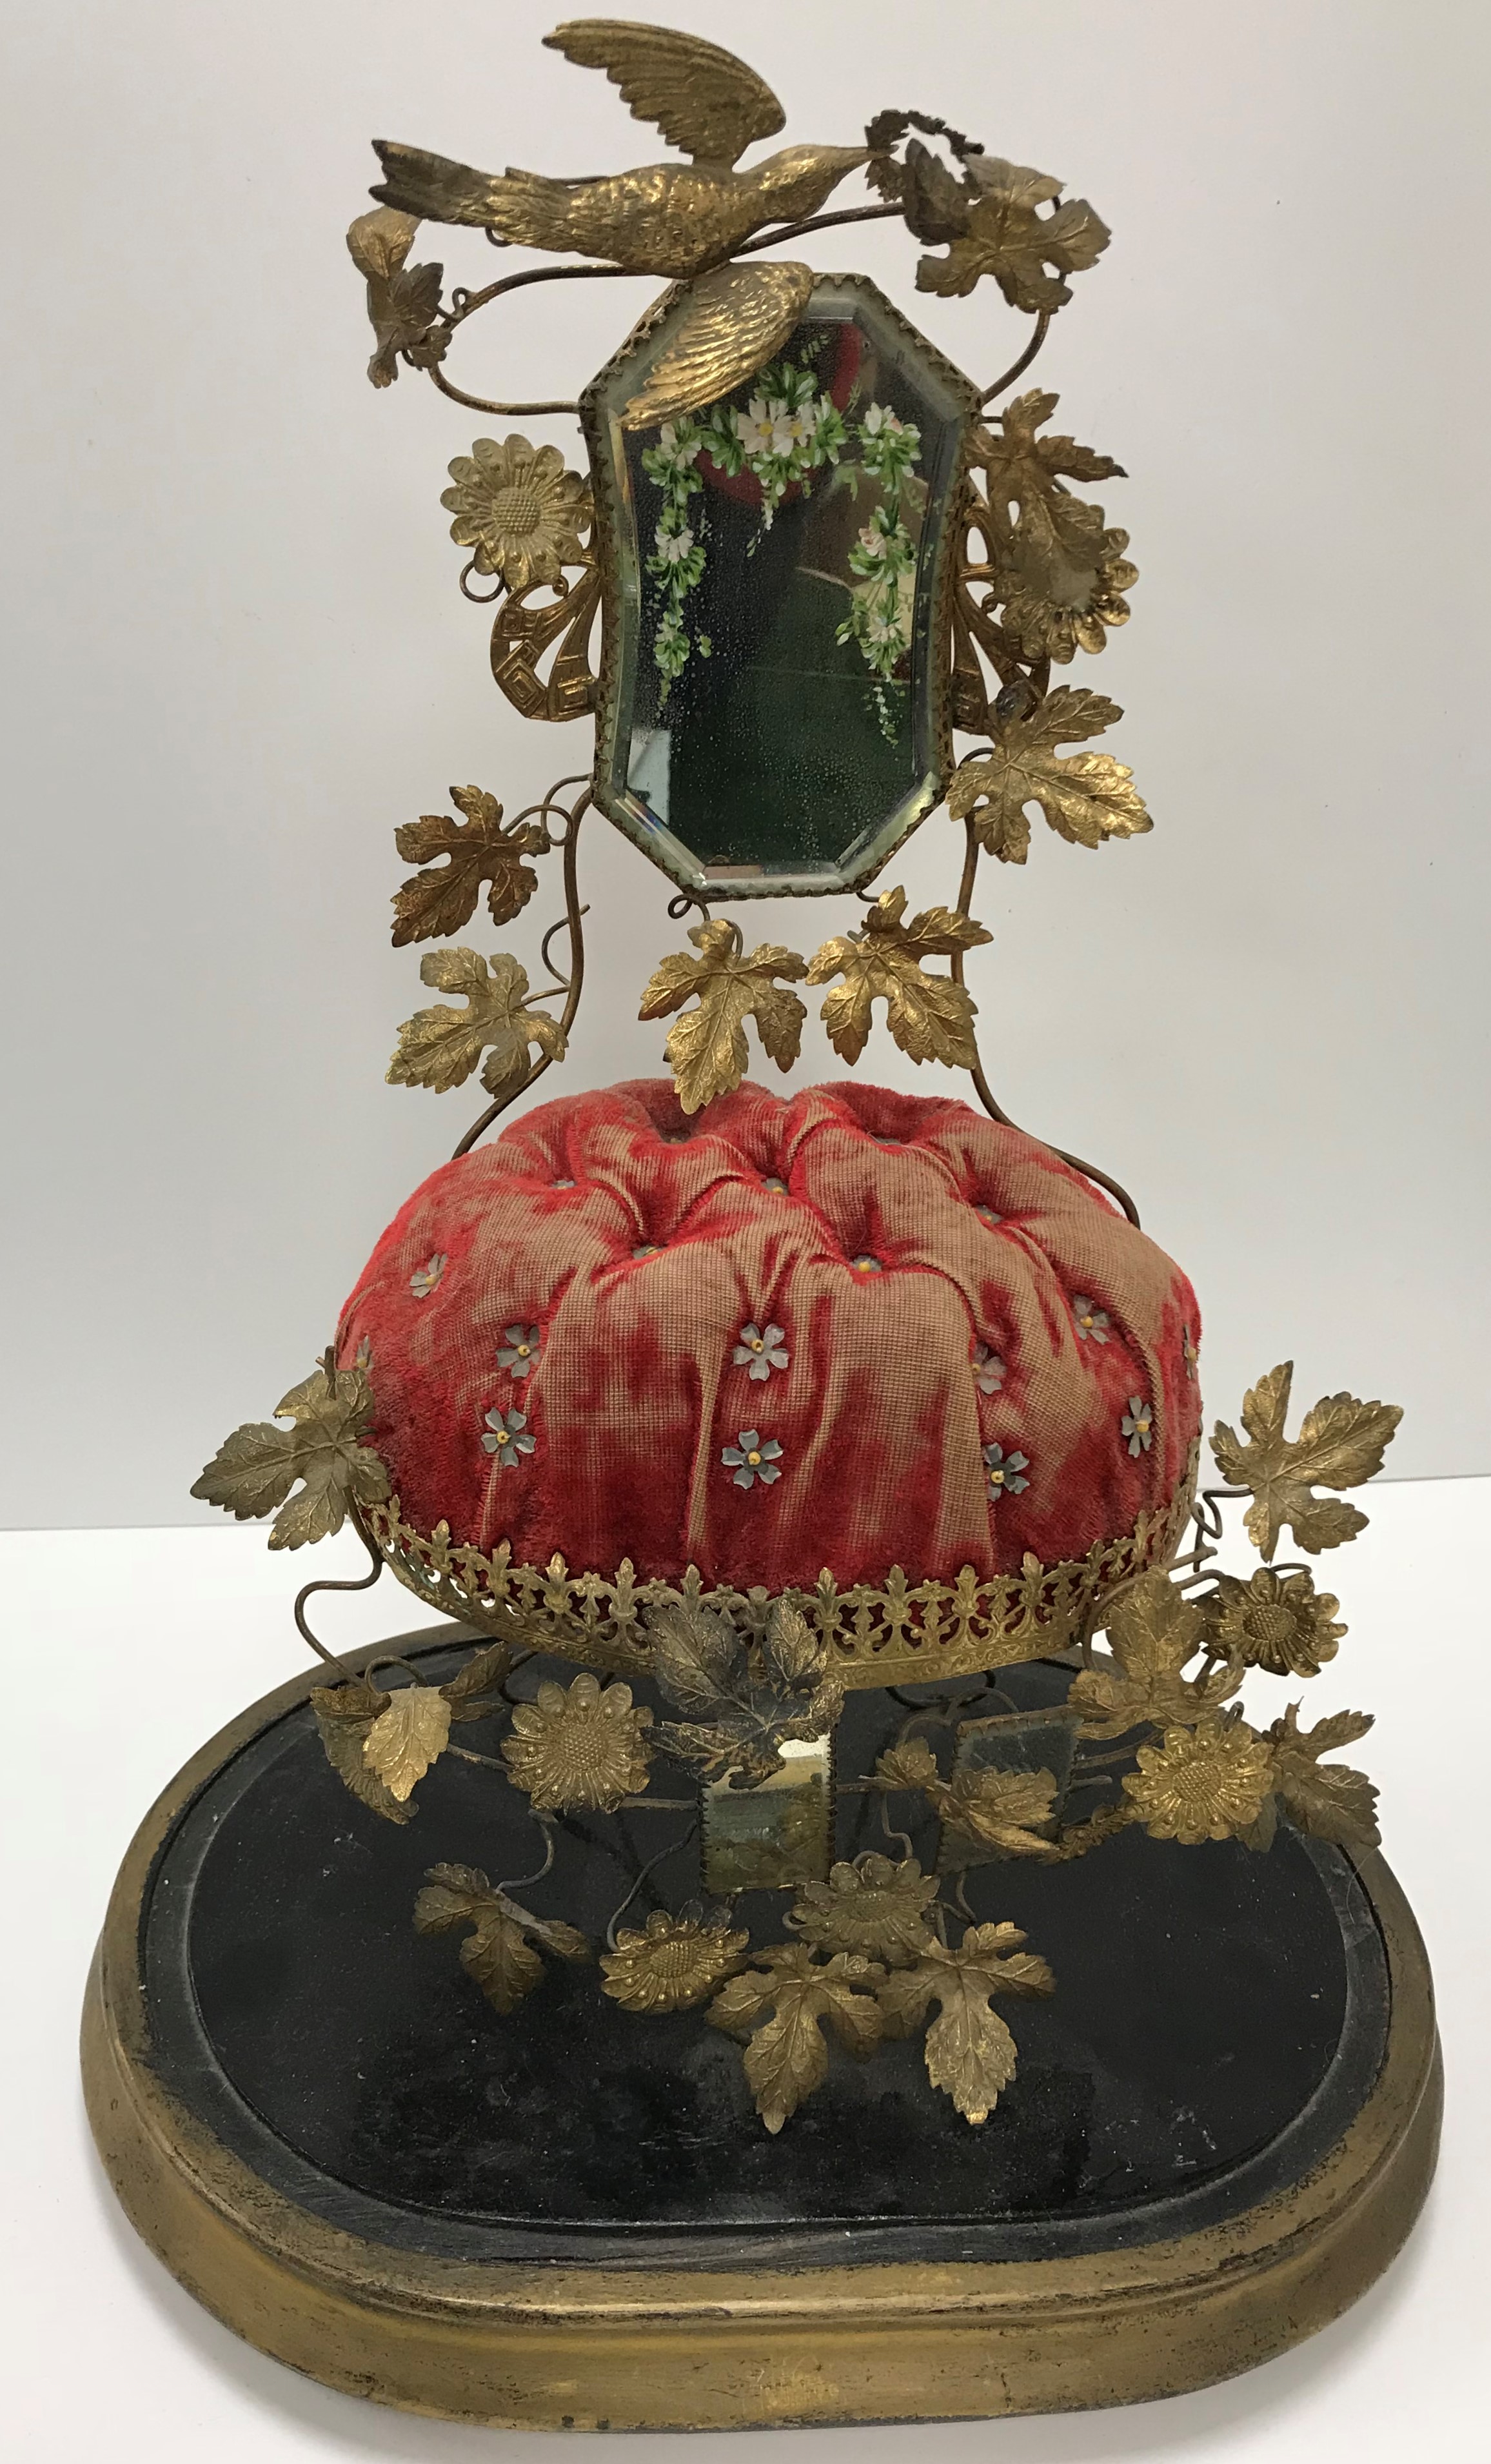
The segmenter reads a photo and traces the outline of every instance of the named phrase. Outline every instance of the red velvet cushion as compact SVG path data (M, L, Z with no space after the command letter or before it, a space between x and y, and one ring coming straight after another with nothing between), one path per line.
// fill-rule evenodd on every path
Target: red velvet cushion
M517 1562L609 1574L629 1558L640 1577L677 1580L691 1564L709 1585L810 1587L826 1566L840 1584L881 1583L894 1564L917 1580L1018 1570L1027 1551L1051 1565L1132 1531L1142 1509L1164 1510L1184 1482L1199 1425L1199 1397L1186 1348L1200 1331L1195 1300L1181 1271L1094 1188L1034 1141L952 1100L915 1098L852 1083L811 1089L784 1101L749 1083L691 1122L666 1081L641 1081L544 1105L425 1182L381 1239L342 1315L338 1355L345 1365L364 1347L377 1413L368 1436L385 1459L406 1522L490 1551L507 1539ZM788 1365L756 1378L734 1358L746 1328L778 1328ZM724 1452L763 1456L744 1485ZM991 1486L988 1447L1000 1447L1008 1485ZM1134 1434L1131 1397L1153 1418ZM538 1330L537 1366L520 1348Z

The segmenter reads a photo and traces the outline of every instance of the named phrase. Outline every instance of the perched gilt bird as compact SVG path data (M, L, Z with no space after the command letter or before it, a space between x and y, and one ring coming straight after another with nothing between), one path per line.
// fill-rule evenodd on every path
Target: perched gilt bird
M762 78L729 52L691 34L620 21L582 19L565 23L544 40L572 62L603 69L637 116L691 158L589 179L557 180L515 168L496 176L393 141L375 143L386 177L371 193L384 203L422 219L489 228L510 243L580 253L632 272L698 284L701 323L691 341L680 331L671 351L683 346L691 371L669 388L647 387L647 417L669 417L713 397L697 389L707 380L715 396L760 365L790 333L812 284L806 266L728 267L728 260L754 233L775 223L802 221L817 212L843 178L868 159L865 148L804 146L786 147L749 171L734 167L749 145L784 126L782 105Z

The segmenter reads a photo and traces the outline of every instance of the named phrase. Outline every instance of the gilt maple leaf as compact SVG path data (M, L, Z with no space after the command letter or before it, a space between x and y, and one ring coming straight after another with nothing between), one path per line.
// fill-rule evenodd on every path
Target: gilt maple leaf
M766 2129L774 2135L827 2074L828 2049L822 2031L826 2021L845 2049L858 2058L867 2057L880 2040L884 2022L873 1990L885 1973L877 1964L853 1954L839 1953L821 1963L800 1944L763 1949L750 1969L727 1982L706 2014L711 2024L747 2040L743 2064Z
M394 894L394 947L456 933L472 915L483 881L490 883L487 903L493 922L499 926L514 919L537 890L537 876L521 857L545 852L548 842L541 825L532 822L504 825L498 800L474 785L450 786L450 799L464 822L448 815L427 815L395 830L397 852L407 862L424 867Z
M831 938L815 955L805 979L815 985L844 978L826 997L821 1013L835 1050L851 1065L861 1056L870 1029L874 1001L886 1000L888 1026L895 1043L915 1062L932 1059L951 1067L974 1067L977 1059L972 1023L976 1007L964 986L948 977L927 975L921 958L961 953L993 937L985 927L944 907L932 907L903 923L907 893L899 888L884 892L866 913L864 932Z
M957 1771L948 1784L928 1792L943 1821L957 1832L1011 1856L1049 1856L1051 1844L1035 1827L1051 1821L1058 1785L1052 1771L983 1769Z
M433 1935L465 1924L474 1928L460 1949L461 1962L499 2014L509 2015L542 1978L544 1964L532 1945L537 1944L569 1962L586 1961L592 1956L591 1946L579 1930L559 1921L536 1918L476 1868L444 1862L431 1867L414 1904L414 1925L419 1932Z
M438 323L444 272L440 263L407 267L406 261L419 227L417 219L390 208L381 208L355 219L346 235L349 252L367 283L367 310L378 346L368 365L368 377L377 388L395 383L401 353L421 369L433 366L443 358L449 341L449 330Z
M366 1377L362 1369L339 1370L330 1379L323 1365L275 1405L274 1419L293 1423L286 1429L270 1422L242 1425L230 1436L192 1485L190 1495L224 1508L240 1520L254 1519L277 1509L269 1547L296 1549L333 1534L340 1529L350 1506L381 1503L390 1494L386 1469L380 1457L360 1439L375 1408Z
M647 983L638 1016L643 1020L663 1018L696 998L698 1006L684 1013L670 1031L665 1047L682 1110L690 1114L742 1083L750 1058L744 1022L754 1016L763 1050L785 1071L797 1060L806 1010L800 1000L784 986L804 977L805 960L783 946L764 945L745 955L737 927L713 918L689 932L698 957L683 952L666 957Z
M522 964L507 954L494 954L489 961L471 949L460 948L426 954L420 964L421 979L429 987L466 996L465 1009L435 1006L418 1012L399 1029L399 1043L386 1075L387 1082L448 1090L468 1079L488 1046L492 1047L481 1071L482 1084L493 1096L505 1091L529 1074L528 1046L533 1044L551 1060L562 1060L566 1043L560 1026L542 1012L526 1007L530 982Z
M945 256L924 256L917 265L916 288L946 297L967 296L983 276L992 275L1010 305L1031 313L1054 310L1072 297L1063 275L1091 268L1109 241L1110 232L1087 201L1068 198L1047 214L1040 210L1060 196L1064 182L993 156L970 152L964 163L965 173L978 191L960 234L952 240Z
M1373 1725L1370 1715L1348 1711L1327 1717L1304 1732L1298 1727L1298 1705L1291 1705L1263 1736L1271 1750L1273 1786L1283 1808L1301 1829L1346 1848L1364 1851L1379 1844L1380 1835L1375 1816L1376 1788L1366 1774L1348 1766L1320 1766L1320 1755L1361 1739Z
M1240 1418L1250 1443L1243 1443L1230 1425L1218 1421L1212 1436L1212 1449L1224 1482L1252 1492L1254 1501L1245 1517L1245 1527L1264 1559L1275 1556L1282 1529L1288 1526L1301 1547L1311 1553L1345 1544L1365 1527L1369 1518L1354 1507L1311 1495L1314 1485L1341 1491L1369 1481L1381 1467L1384 1452L1402 1417L1401 1407L1358 1399L1345 1393L1322 1398L1304 1416L1298 1436L1291 1441L1284 1433L1294 1364L1285 1362L1269 1373L1244 1397Z
M970 1925L956 1949L932 1942L911 1967L889 1973L877 1990L888 2035L910 2035L934 2000L940 2013L926 2034L926 2065L932 2086L944 2090L970 2123L983 2123L1017 2069L1017 2047L1006 2023L991 2006L995 1994L1043 1995L1054 1991L1055 1980L1045 1959L1020 1950L1026 1935L1012 1924Z
M1187 1600L1162 1571L1151 1571L1121 1590L1106 1620L1114 1668L1083 1668L1073 1680L1067 1702L1085 1716L1085 1734L1110 1740L1145 1722L1168 1726L1195 1725L1234 1694L1242 1681L1241 1668L1224 1667L1198 1681L1188 1680L1180 1673L1208 1638L1208 1620L1204 1606Z
M955 820L970 816L982 847L1003 862L1024 864L1031 840L1027 805L1037 803L1053 830L1069 842L1096 848L1107 839L1147 833L1153 825L1128 767L1107 753L1084 752L1063 759L1054 747L1097 735L1123 716L1121 709L1103 695L1063 687L1052 692L1031 711L997 720L993 752L964 763L954 776L948 794L949 811Z

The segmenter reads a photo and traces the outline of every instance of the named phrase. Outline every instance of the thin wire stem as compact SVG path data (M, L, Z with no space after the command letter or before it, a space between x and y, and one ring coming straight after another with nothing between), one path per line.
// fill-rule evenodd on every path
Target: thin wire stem
M1133 1199L1123 1186L1102 1170L1045 1140L1038 1140L1070 1167L1107 1191L1116 1201L1132 1225L1139 1229L1141 1220ZM957 913L969 916L980 850L974 818L971 813L965 821L965 856L959 888ZM976 1059L969 1072L984 1109L997 1123L1027 1135L998 1102L985 1076L976 1045ZM954 981L964 985L966 953L958 948L951 954L950 968Z
M353 1579L320 1579L313 1581L302 1588L294 1604L294 1619L297 1630L312 1651L326 1664L340 1671L348 1682L356 1682L360 1672L354 1669L342 1659L326 1648L310 1629L304 1615L306 1604L313 1595L325 1592L348 1593L365 1591L378 1581L384 1567L383 1556L354 1509L348 1519L367 1551L372 1566L366 1575Z
M500 1881L496 1886L502 1892L527 1887L545 1879L554 1864L557 1848L557 1838L553 1822L547 1815L529 1807L530 1817L538 1825L546 1842L546 1854L542 1865L532 1874Z
M1042 346L1050 327L1051 312L1043 311L1039 313L1033 337L1025 350L1000 377L982 392L979 398L980 407L985 407L1018 378L1031 363Z
M699 1827L697 1812L677 1838L667 1843L641 1866L625 1897L613 1913L607 1925L605 1938L607 1949L613 1951L617 1948L616 1931L621 1920L656 1867L686 1847Z
M903 209L895 204L842 209L807 218L797 223L778 226L747 241L735 252L735 256L757 253L774 246L830 228L880 219L902 218Z

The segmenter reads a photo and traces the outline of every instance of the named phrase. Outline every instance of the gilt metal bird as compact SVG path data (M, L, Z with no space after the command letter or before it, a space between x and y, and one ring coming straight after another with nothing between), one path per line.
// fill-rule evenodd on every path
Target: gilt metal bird
M374 142L386 177L371 190L375 198L421 219L485 227L506 241L556 252L575 252L632 273L659 275L693 287L691 307L644 392L627 409L628 425L642 425L700 407L756 370L789 335L812 286L812 272L803 264L730 265L731 256L756 232L776 223L794 223L816 214L841 180L869 158L863 147L792 146L747 171L735 168L746 147L784 126L783 107L762 78L731 53L691 34L622 21L583 19L564 23L544 40L575 64L603 69L638 119L653 124L691 161L649 165L609 176L561 181L515 168L496 176L394 141Z

